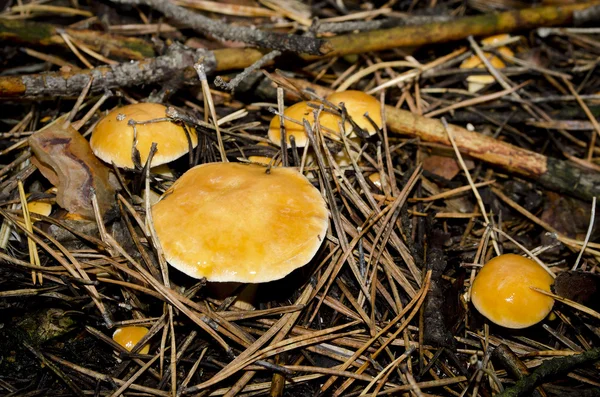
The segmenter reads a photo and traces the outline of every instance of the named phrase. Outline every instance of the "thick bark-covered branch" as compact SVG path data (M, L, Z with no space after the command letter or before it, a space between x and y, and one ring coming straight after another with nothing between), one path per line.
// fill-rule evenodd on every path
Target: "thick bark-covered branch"
M400 46L412 46L461 39L471 35L492 34L533 27L562 25L584 19L589 10L596 10L590 5L598 3L585 3L560 7L555 6L526 9L512 12L472 17L460 18L447 22L380 30L357 34L343 35L325 39L328 49L333 49L325 56L352 54L370 51L394 48ZM105 88L125 87L168 80L173 76L182 75L185 70L193 66L194 61L190 62L189 57L179 58L178 63L160 57L140 62L138 71L128 63L111 67L99 67L92 70L85 70L77 74L51 73L14 77L0 77L0 96L10 97L21 96L67 96L78 95L88 81L90 74L95 76L93 91ZM214 60L214 67L209 63L205 65L207 74L220 71L246 68L263 57L265 53L257 49L245 48L229 48L205 53L208 60ZM170 3L151 0L114 0L120 2L143 2L172 10ZM182 9L188 15L205 18ZM307 60L315 57L310 55L302 55ZM221 24L209 19L211 25L215 23L223 28ZM132 78L127 78L130 72Z

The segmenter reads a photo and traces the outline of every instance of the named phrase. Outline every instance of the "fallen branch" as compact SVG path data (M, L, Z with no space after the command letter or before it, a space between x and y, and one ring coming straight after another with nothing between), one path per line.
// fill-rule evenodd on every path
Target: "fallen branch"
M471 36L487 36L502 33L507 33L541 27L568 25L578 25L589 20L593 20L598 1L587 2L563 6L553 6L526 8L521 10L511 11L459 18L446 22L441 23L437 22L420 25L402 26L393 28L353 34L335 36L327 39L325 45L332 50L327 53L327 57L382 50L399 47L408 47L459 40Z
M497 14L461 18L445 23L434 23L380 30L362 33L337 36L325 40L326 47L331 50L326 57L382 50L405 46L413 46L462 39L472 35L493 34L534 27L553 26L568 24L580 19L579 14L587 15L586 10L596 8L591 6L597 3L585 3L560 7L541 7ZM66 73L56 72L30 75L0 77L0 97L18 97L69 96L78 95L88 82L90 74L94 76L95 80L91 90L96 91L165 81L181 75L184 80L194 82L194 73L186 74L186 70L193 67L195 60L188 56L181 56L176 60L167 56L147 59L135 64L125 63L109 67L103 66L74 73ZM231 48L203 52L207 76L220 71L247 68L262 58L266 54L258 49L244 48ZM151 0L113 0L125 2L147 2L171 9L170 3ZM195 50L179 48L175 54L192 54ZM304 60L315 59L310 55L303 55ZM125 72L132 73L131 78ZM200 15L190 14L195 18Z
M581 354L552 359L544 362L531 374L521 379L512 387L508 388L503 392L497 395L497 397L515 397L527 395L538 386L548 381L554 381L558 377L566 374L577 368L600 360L600 348L596 348L587 351Z
M194 80L195 72L191 68L197 60L202 59L206 68L212 72L216 71L216 62L214 54L210 51L189 49L179 45L175 45L170 47L165 55L140 61L123 63L112 66L100 66L95 68L78 71L49 73L19 76L9 76L0 78L0 97L40 97L71 96L76 95L93 79L91 92L95 92L120 87L127 87L161 82L178 78L182 81Z
M144 40L133 37L126 37L103 33L98 31L63 28L50 24L20 20L0 19L0 41L8 41L30 46L52 46L56 45L65 46L65 42L58 32L61 29L71 37L85 44L94 51L101 52L110 57L114 57L128 60L133 59L137 60L155 56L155 53L152 45Z
M222 40L229 40L242 42L263 48L315 55L323 55L330 51L327 43L320 39L316 39L312 37L270 32L241 26L227 25L220 21L212 19L190 11L171 2L162 0L111 0L116 3L148 6L159 11L168 17L203 34L208 34Z
M238 84L246 78L250 74L261 67L270 62L275 58L282 54L278 49L267 54L259 60L248 67L244 69L244 71L228 82L224 81L221 76L217 76L214 81L214 84L218 87L225 90L234 91Z

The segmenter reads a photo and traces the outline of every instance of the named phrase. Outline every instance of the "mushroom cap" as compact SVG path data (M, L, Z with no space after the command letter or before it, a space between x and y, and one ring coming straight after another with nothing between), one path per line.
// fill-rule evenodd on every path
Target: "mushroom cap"
M131 158L134 133L134 128L128 124L129 120L140 122L166 117L166 108L163 104L149 103L138 103L117 108L108 113L95 127L90 138L90 145L95 155L107 163L114 163L117 167L133 169L134 165ZM140 153L142 165L146 162L152 143L157 142L157 151L153 157L151 166L157 166L177 159L189 151L188 139L182 126L169 121L162 121L153 123L136 125L137 137L137 148ZM190 137L193 147L197 146L197 136L191 132Z
M148 333L148 329L144 327L136 326L127 326L125 327L121 327L115 330L113 334L113 340L123 347L128 351L131 351L136 344ZM140 349L139 354L147 354L150 347L148 343Z
M361 91L353 90L346 90L348 91L337 92L330 95L325 99L335 105L344 104L348 114L357 125L364 130L371 136L375 134L382 126L381 105L379 101L372 96ZM327 113L323 113L319 120L322 125L335 131L339 130L338 124L341 118L335 115ZM346 134L353 136L351 133L353 129L350 123L346 121L345 130ZM366 112L378 128L376 129L370 121L365 116Z
M29 201L31 202L27 202L27 206L30 213L33 213L45 216L49 216L51 214L52 210L52 204L42 201Z
M511 35L506 33L502 33L504 34L499 34L491 36L484 38L480 41L482 45L494 45L499 43L503 43L507 41L511 38Z
M514 254L504 254L490 260L480 271L474 281L472 288L472 301L477 310L491 321L504 327L516 329L529 327L543 320L550 312L554 303L553 299L529 288L533 286L549 292L554 279L539 265L533 260Z
M303 119L306 119L312 126L314 122L313 112L315 109L309 106L308 102L303 101L295 104L289 107L284 110L284 116L286 116L301 123ZM308 139L303 125L295 123L286 119L284 121L284 125L286 133L286 141L287 145L290 145L290 136L294 136L296 147L304 147L307 145ZM271 120L268 132L268 137L271 142L278 146L281 146L281 140L280 117L276 114Z
M487 73L483 75L471 75L467 77L468 85L468 91L473 93L481 90L487 85L495 82L495 78ZM477 55L473 55L461 63L460 68L473 69L481 69L485 68L485 65ZM485 52L484 54L494 68L501 69L506 66L502 60L494 54ZM510 49L506 47L501 47L497 49L502 54L511 56L514 55Z
M479 56L473 55L461 62L460 68L470 69L477 68L485 68L485 65ZM498 57L492 53L484 52L485 57L489 60L491 64L494 68L499 69L503 68L507 65ZM506 50L501 51L506 54L511 55L512 51L506 47Z
M258 165L233 163L210 163L194 167L179 178L152 209L154 227L167 260L172 266L194 278L206 277L207 281L259 283L280 279L310 261L325 238L328 225L328 212L321 194L302 174L291 168L271 168L268 174L266 168Z

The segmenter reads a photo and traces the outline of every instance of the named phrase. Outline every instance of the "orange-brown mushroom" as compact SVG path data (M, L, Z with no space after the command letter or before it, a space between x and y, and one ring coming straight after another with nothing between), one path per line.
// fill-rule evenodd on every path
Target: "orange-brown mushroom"
M543 320L550 312L554 303L553 299L531 289L532 286L549 292L554 279L548 274L546 270L534 261L515 254L504 254L490 260L479 272L474 281L472 288L472 301L476 309L491 321L504 327L517 329L529 327Z
M328 212L321 194L304 176L294 169L278 167L266 171L265 167L253 164L225 163L210 163L195 167L179 178L152 209L154 227L167 260L173 267L195 278L206 277L207 281L256 283L277 280L309 262L325 238L328 225Z
M315 108L309 106L308 102L302 101L290 106L284 110L284 115L288 119L284 119L284 123L286 138L286 144L290 146L290 136L293 136L297 147L305 147L308 142L308 138L305 132L304 126L302 124L304 118L312 125L314 119L313 112ZM268 132L268 137L271 142L278 146L281 146L281 125L279 115L275 115L271 120Z
M337 92L330 95L325 99L338 107L342 102L349 115L357 126L372 136L382 127L381 106L380 102L372 96L361 91L351 90ZM339 130L338 124L341 122L341 118L333 114L323 112L319 119L320 124L335 131ZM356 136L351 123L348 120L344 125L345 133L351 137Z
M134 165L132 159L132 148L134 144L134 127L128 124L130 120L142 122L166 117L166 107L160 104L152 103L138 103L117 108L107 114L95 127L90 138L90 145L95 155L102 160L108 163L114 163L117 167L133 169ZM190 133L189 139L183 127L170 121L162 121L136 125L135 145L140 154L142 165L146 162L152 143L157 143L157 151L153 156L151 166L156 166L170 162L188 153L190 140L194 148L197 144L197 138L195 133Z
M478 92L486 86L495 82L495 78L488 74L483 74L481 75L471 75L467 77L469 92ZM460 66L461 69L484 69L485 65L476 53L462 62ZM497 56L488 52L483 52L486 58L495 69L502 69L507 65ZM481 43L485 45L495 45L505 41L511 36L503 34L499 35L491 36L482 40ZM510 57L514 56L514 54L507 46L503 46L496 49L502 55Z
M148 333L148 329L144 327L136 326L127 326L118 328L113 334L112 339L128 351L131 351L144 336ZM140 349L139 354L148 354L150 347L148 343Z

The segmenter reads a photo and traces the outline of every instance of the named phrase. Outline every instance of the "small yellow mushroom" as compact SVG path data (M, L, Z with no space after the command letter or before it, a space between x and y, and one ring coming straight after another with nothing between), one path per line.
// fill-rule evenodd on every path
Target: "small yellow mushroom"
M544 268L532 260L515 254L504 254L490 260L479 272L474 281L472 288L472 301L476 309L491 321L504 327L516 329L529 327L543 320L550 312L554 303L553 299L530 288L535 287L550 292L550 288L553 283L553 279Z
M117 329L113 334L112 339L128 351L131 351L136 344L148 333L148 329L144 327L136 326L125 326ZM148 354L150 347L148 343L140 349L139 354Z

